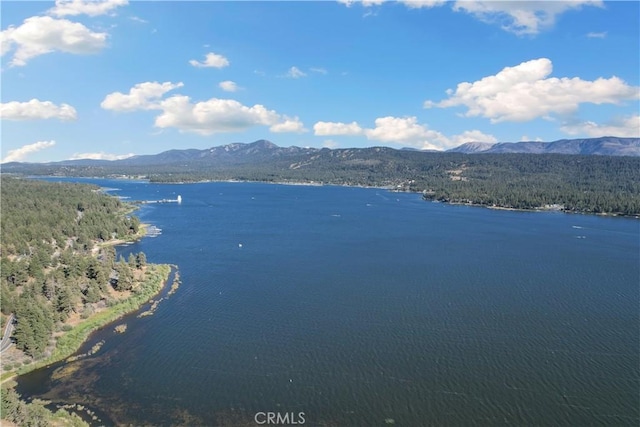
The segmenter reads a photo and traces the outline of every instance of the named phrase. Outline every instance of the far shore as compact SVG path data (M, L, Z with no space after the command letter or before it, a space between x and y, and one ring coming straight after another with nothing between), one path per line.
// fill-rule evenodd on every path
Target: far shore
M367 188L385 190L392 192L400 192L418 194L423 192L420 190L406 190L398 189L392 185L382 186L373 186L358 184L343 184L329 183L314 181L270 181L248 180L226 179L208 179L206 180L171 182L155 181L147 181L152 184L173 185L198 184L207 183L254 183L295 186L310 186L314 187L329 186L359 188ZM480 207L497 210L528 212L558 212L570 214L579 214L614 217L620 217L640 219L640 215L635 214L627 215L619 213L598 213L578 211L573 211L554 208L536 207L527 209L523 208L515 208L504 206L457 202L443 202L432 200L424 200L427 201L443 203L454 205L458 205ZM128 178L123 177L118 179L135 181L140 179ZM108 179L104 177L96 177L96 179Z

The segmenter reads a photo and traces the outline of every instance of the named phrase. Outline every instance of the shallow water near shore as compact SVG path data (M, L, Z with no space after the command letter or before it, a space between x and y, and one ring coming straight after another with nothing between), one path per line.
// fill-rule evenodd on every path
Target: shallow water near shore
M274 185L254 183L153 184L139 181L75 179L111 188L108 193L138 201L182 198L182 203L143 204L136 215L161 230L157 236L117 249L122 255L143 250L150 262L178 264L182 284L176 293L159 304L154 316L126 318L127 332L118 336L111 325L94 334L79 352L105 339L99 353L75 362L69 375L60 375L60 364L31 373L19 379L18 392L60 403L79 403L100 412L102 424L199 425L252 425L255 412L305 413L306 425L458 425L637 425L640 421L639 290L640 222L635 219L549 213L505 211L423 202L419 195L360 188Z

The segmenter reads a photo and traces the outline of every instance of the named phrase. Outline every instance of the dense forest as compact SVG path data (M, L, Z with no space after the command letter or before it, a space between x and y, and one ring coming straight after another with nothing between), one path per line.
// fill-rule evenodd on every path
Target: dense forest
M98 187L1 177L1 200L0 291L2 296L0 307L3 317L13 313L17 322L13 335L16 347L33 361L51 354L55 333L70 329L68 322L88 317L95 312L116 302L129 291L135 291L136 282L144 277L147 265L144 253L117 261L114 247L99 244L112 239L129 239L139 232L139 219L127 213L128 208L117 199L101 192ZM3 363L5 371L13 367Z
M93 163L82 165L44 165L26 164L12 165L10 171L18 173L69 176L112 176L145 177L154 182L188 182L212 180L228 180L278 182L294 182L385 187L400 191L423 192L424 199L521 209L556 209L570 212L605 213L624 215L640 215L640 157L552 154L491 153L471 154L448 152L442 153L399 150L383 147L359 149L304 149L295 147L283 148L273 145L232 144L228 153L221 150L213 152L186 150L169 152L142 160L130 159L126 161Z
M46 408L44 402L36 400L30 403L21 400L19 395L11 388L3 386L1 391L2 397L0 400L0 414L4 420L7 420L20 427L86 427L90 426L74 413L70 413L63 409L59 409L53 412Z

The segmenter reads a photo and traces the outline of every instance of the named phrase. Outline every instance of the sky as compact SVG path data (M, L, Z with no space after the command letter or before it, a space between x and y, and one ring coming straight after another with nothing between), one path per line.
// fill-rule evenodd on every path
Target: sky
M1 161L45 162L79 158L114 159L175 149L202 148L266 139L280 146L345 148L379 146L445 150L467 142L548 141L606 136L640 137L640 1L453 1L431 0L397 1L193 1L59 0L54 2L8 1L0 2L2 55L0 75Z

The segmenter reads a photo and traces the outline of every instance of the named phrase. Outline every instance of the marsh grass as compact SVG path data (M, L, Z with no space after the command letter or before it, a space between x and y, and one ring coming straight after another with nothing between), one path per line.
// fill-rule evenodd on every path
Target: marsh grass
M16 375L21 375L67 358L77 351L82 344L89 336L94 331L101 328L123 316L138 309L155 295L160 292L168 278L172 267L166 264L154 265L149 264L147 269L144 281L140 285L127 299L118 302L84 320L58 338L55 349L49 357L32 364L23 366L16 371L4 372L0 378L3 381Z

